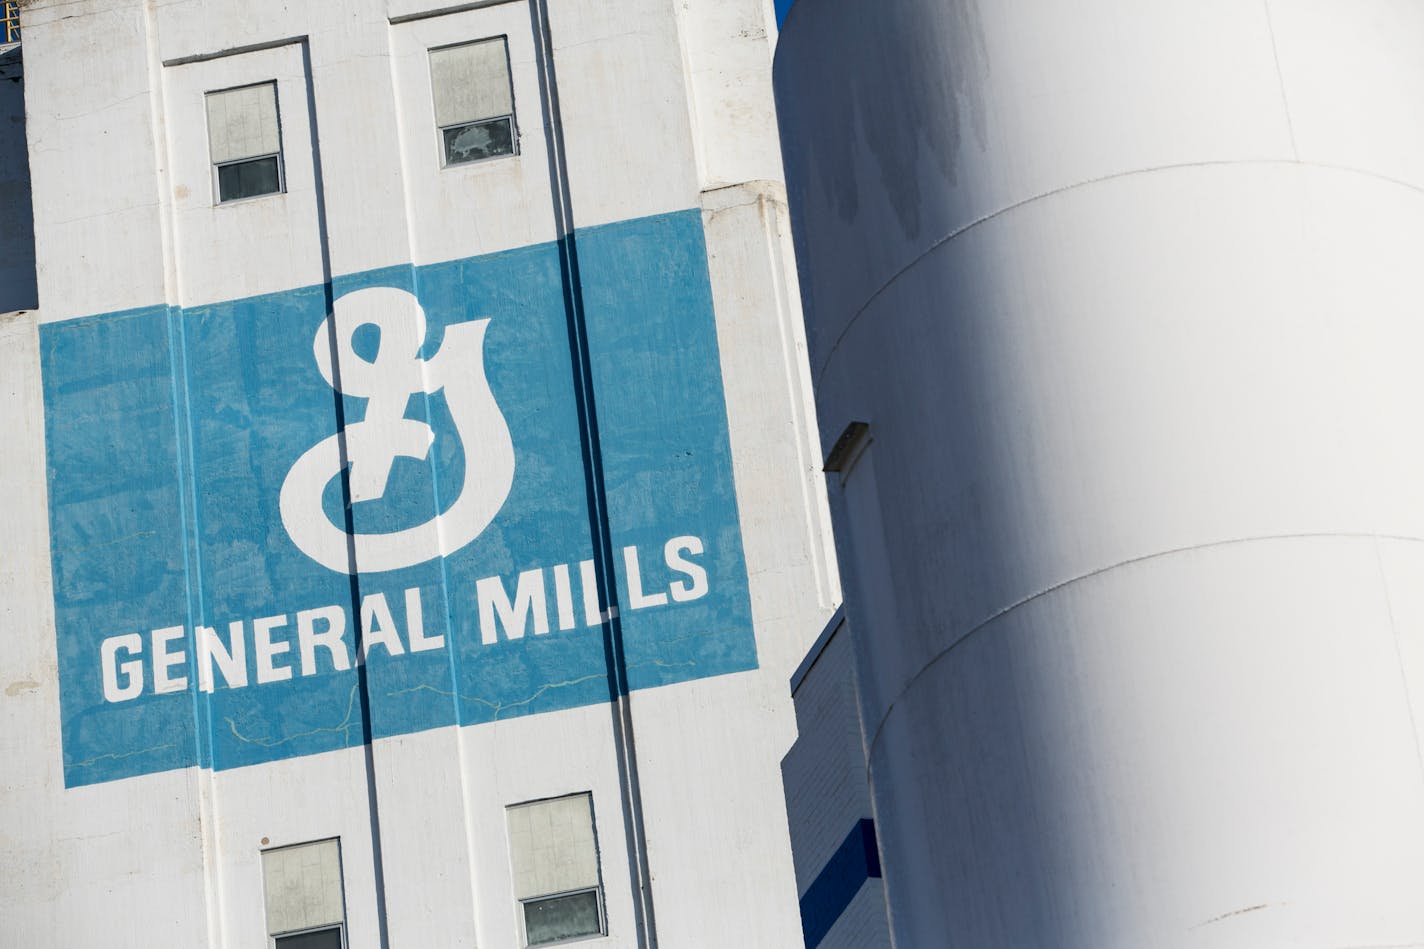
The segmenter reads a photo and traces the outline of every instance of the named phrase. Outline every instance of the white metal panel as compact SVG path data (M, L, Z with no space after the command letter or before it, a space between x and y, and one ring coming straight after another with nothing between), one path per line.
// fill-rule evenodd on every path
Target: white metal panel
M997 619L926 670L887 718L871 752L885 873L897 943L921 944L1208 947L1415 945L1424 940L1417 896L1424 878L1424 787L1389 602L1374 538L1317 537L1255 540L1168 554L1078 580ZM1416 554L1412 568L1395 576L1410 590L1424 585Z
M1300 160L1353 168L1424 187L1424 128L1417 119L1417 104L1424 93L1424 74L1414 53L1424 32L1424 6L1407 0L1365 0L1344 4L1321 0L1300 0L1284 3L1274 0L1268 6L1283 99L1290 110L1292 143Z
M861 305L932 244L1018 204L1088 181L1169 166L1237 160L1295 160L1265 5L1213 0L1135 3L1118 0L1041 0L1032 4L925 2L882 4L869 20L860 0L824 0L814 9L803 5L778 39L776 58L778 109L793 206L801 213L824 207L814 220L816 254L801 256L810 296L813 371L819 372L830 349ZM871 36L896 37L887 48Z
M1424 545L1411 540L1382 537L1376 539L1376 547L1387 592L1390 617L1400 658L1400 664L1415 727L1415 737L1419 747L1420 761L1424 763L1424 732L1417 723L1424 722L1424 587L1416 579L1424 574Z
M1424 201L1411 189L1334 169L1254 163L1181 169L1084 185L997 217L939 247L876 299L845 337L821 380L820 409L827 420L871 419L880 491L870 504L881 515L888 554L862 571L883 571L875 610L902 633L883 642L861 681L869 729L920 667L994 615L1071 579L1159 552L1247 537L1321 533L1384 533L1424 537L1424 444L1398 435L1413 428L1424 390L1410 354L1424 347L1424 328L1413 315L1424 290L1412 249L1424 245ZM917 575L937 591L933 597L907 597L904 584Z
M1412 707L1418 652L1391 613L1396 589L1419 587L1412 556L1380 553L1386 537L1402 549L1424 537L1424 386L1420 374L1424 202L1407 171L1422 124L1402 103L1424 78L1413 44L1420 14L1412 4L1039 3L1030 6L906 2L869 19L855 2L800 3L778 48L778 96L802 258L824 447L852 420L870 421L872 446L845 482L847 607L856 635L876 808L897 943L1105 946L1413 945L1424 941L1415 893L1424 874L1424 793Z

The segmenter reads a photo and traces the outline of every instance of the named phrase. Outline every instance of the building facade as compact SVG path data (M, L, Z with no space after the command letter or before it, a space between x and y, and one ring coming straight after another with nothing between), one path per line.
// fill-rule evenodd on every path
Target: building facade
M335 4L193 0L35 0L22 12L24 85L37 301L0 321L0 491L8 533L0 579L3 703L0 855L6 944L337 947L541 945L570 938L608 946L795 946L802 938L778 765L796 731L786 680L838 601L771 98L770 3L375 0Z
M1423 6L1405 0L1221 2L804 0L784 5L774 73L820 422L846 591L846 630L853 640L870 791L892 934L900 947L1424 946L1424 754L1424 397L1421 256L1424 252ZM825 830L821 860L844 838L845 826ZM786 771L790 800L817 792Z

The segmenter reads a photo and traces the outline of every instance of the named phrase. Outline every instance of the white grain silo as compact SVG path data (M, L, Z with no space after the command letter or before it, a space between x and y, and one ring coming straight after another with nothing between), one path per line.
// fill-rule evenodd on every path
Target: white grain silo
M818 407L856 652L869 775L892 930L899 947L1396 946L1424 944L1424 782L1418 722L1424 721L1424 250L1424 6L1405 0L1223 2L799 0L784 18L774 73Z

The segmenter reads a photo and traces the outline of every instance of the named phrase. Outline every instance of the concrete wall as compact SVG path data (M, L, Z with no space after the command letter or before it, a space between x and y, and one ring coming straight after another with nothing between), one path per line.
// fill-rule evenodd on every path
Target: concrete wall
M1418 726L1424 632L1415 615L1424 524L1420 308L1424 126L1413 103L1424 89L1424 69L1413 49L1424 15L1412 2L974 3L805 1L790 8L776 52L776 87L825 450L853 420L870 423L833 485L891 920L898 945L1219 946L1424 945L1424 787Z
M592 791L609 933L592 946L797 945L800 931L778 764L795 734L785 679L838 600L785 205L770 118L768 10L755 1L692 14L667 0L592 5L565 0L452 8L421 0L305 5L175 1L30 3L24 23L40 310L0 323L4 519L14 527L1 576L6 770L0 779L2 862L29 869L0 883L7 940L36 945L260 945L266 939L261 850L326 837L340 837L350 946L519 946L503 808L537 798ZM334 297L368 285L408 287L438 317L429 282L455 265L474 275L535 258L552 264L510 284L526 295L550 286L565 320L558 274L576 234L591 374L505 375L493 354L486 361L496 389L520 380L561 407L592 394L605 435L603 458L559 475L577 490L546 495L526 548L500 526L505 563L537 568L555 530L538 518L590 516L586 485L598 465L615 502L642 484L649 512L671 503L657 488L694 475L727 497L729 554L708 568L713 588L737 591L726 611L685 628L679 613L636 615L623 561L608 564L630 650L655 641L668 669L632 672L632 692L611 705L601 643L612 623L591 631L599 666L576 687L603 698L564 702L568 665L535 661L513 681L496 669L487 680L524 689L511 718L443 689L453 723L380 731L405 713L374 685L398 667L379 663L290 681L292 699L234 706L262 685L198 693L193 664L180 691L141 696L150 725L106 724L116 704L82 696L71 670L94 665L89 639L185 623L178 645L194 656L193 626L216 622L223 603L268 601L290 613L367 574L311 580L301 595L278 563L288 542L275 519L267 529L234 486L264 484L262 399L292 400L272 417L299 418L316 375L309 329L299 347L282 341ZM435 156L424 51L433 45L507 34L521 135L519 159L441 170ZM287 191L283 195L215 208L201 111L203 92L269 79L278 83ZM644 437L631 457L619 432L641 375L619 376L620 360L662 380L673 366L692 381L675 391L705 414ZM636 312L685 320L684 348L618 335L617 282L683 302ZM639 273L613 238L641 227L688 237L686 270ZM515 432L565 432L563 417L532 402L501 406ZM458 676L481 631L451 620L448 671L432 675ZM522 298L478 285L482 307L517 314ZM170 589L171 620L123 607L148 601ZM451 602L472 596L472 581L429 580ZM141 325L152 349L107 345L95 326L128 341ZM215 326L264 326L213 349ZM110 420L134 439L73 436ZM534 454L520 454L520 471L558 481ZM349 701L339 708L315 694L350 681ZM689 512L708 498L686 489L672 499ZM234 560L235 537L267 531ZM108 582L79 583L88 569L109 570ZM434 568L458 578L453 553ZM290 373L267 359L290 351Z

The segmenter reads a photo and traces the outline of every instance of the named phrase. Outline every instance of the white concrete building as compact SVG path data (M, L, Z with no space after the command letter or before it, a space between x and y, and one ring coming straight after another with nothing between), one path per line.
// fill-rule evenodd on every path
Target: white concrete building
M899 947L1424 947L1424 371L1424 56L1424 5L1410 0L1018 0L801 0L785 7L774 72L818 406L853 638L872 804L893 938ZM826 828L816 860L826 860L850 827Z
M802 943L779 765L796 732L786 681L838 602L771 98L770 1L356 0L31 0L21 22L35 264L4 280L11 313L0 318L0 524L0 944L22 946L518 947L575 938L606 947L789 947Z

